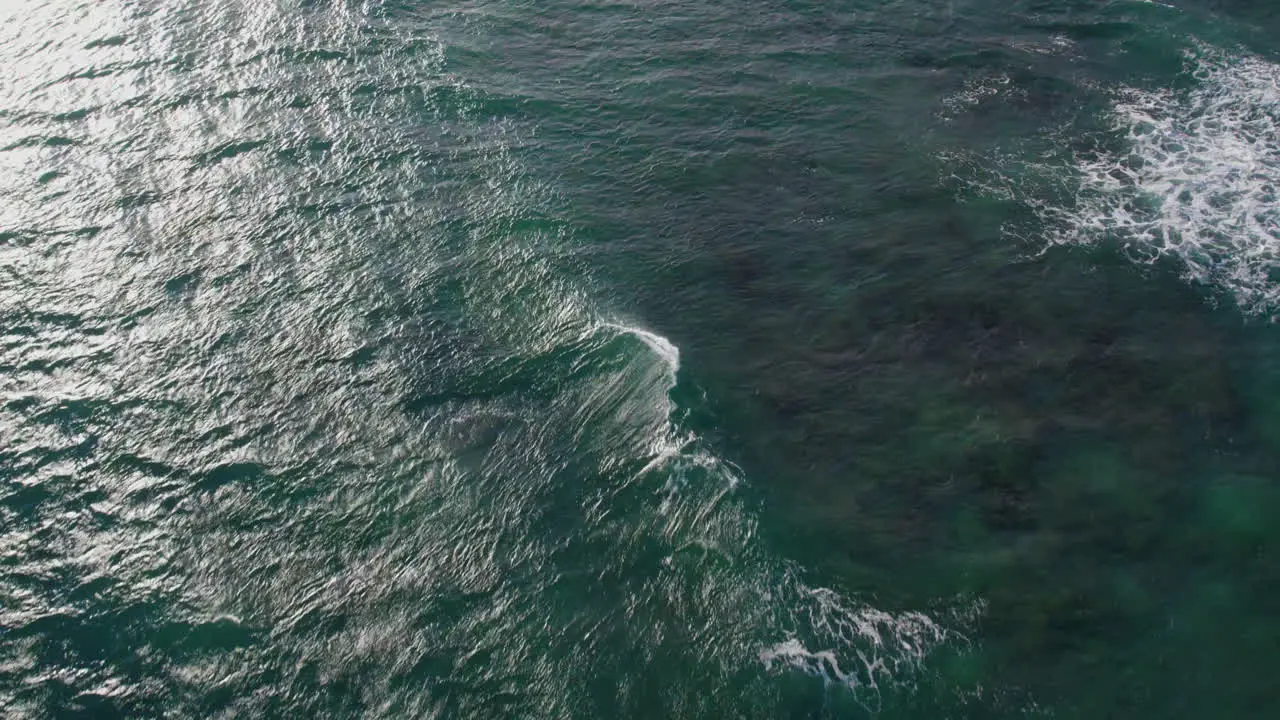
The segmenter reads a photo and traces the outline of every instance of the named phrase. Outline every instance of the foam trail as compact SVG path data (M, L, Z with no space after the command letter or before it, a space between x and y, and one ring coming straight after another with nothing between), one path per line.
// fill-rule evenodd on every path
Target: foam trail
M879 712L881 704L881 690L892 686L912 688L929 653L948 642L969 643L965 636L940 624L926 614L919 612L890 613L862 603L854 602L831 589L807 585L794 572L787 572L781 585L786 615L778 621L786 639L761 650L758 657L768 670L794 669L821 679L827 684L843 686L870 712ZM968 624L984 611L985 605L978 600L963 609L961 620Z
M1115 122L1130 140L1130 155L1123 157L1106 156L1079 162L1082 178L1080 227L1123 232L1151 257L1169 254L1179 257L1193 280L1221 285L1231 291L1247 310L1268 310L1280 299L1275 277L1280 268L1280 204L1276 204L1280 172L1280 66L1252 57L1232 57L1217 51L1203 50L1187 60L1198 85L1187 94L1126 90L1114 109Z

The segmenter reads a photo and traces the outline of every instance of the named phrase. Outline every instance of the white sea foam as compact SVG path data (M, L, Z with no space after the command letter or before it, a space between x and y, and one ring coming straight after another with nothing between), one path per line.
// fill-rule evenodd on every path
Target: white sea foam
M1280 66L1260 58L1202 47L1190 52L1185 63L1195 85L1185 90L1116 89L1109 122L1121 149L1075 154L1066 169L1058 162L1030 156L1014 161L1007 156L985 157L966 169L964 158L946 157L969 186L990 196L1021 201L1036 210L1049 244L1075 244L1109 240L1118 242L1138 261L1151 262L1168 256L1179 261L1188 278L1229 292L1246 312L1273 314L1280 309L1280 129Z
M1188 62L1198 84L1189 92L1124 90L1114 109L1114 122L1130 141L1129 155L1082 159L1078 165L1082 178L1078 206L1070 215L1077 227L1089 233L1118 232L1145 257L1173 255L1181 260L1193 280L1218 284L1232 291L1245 309L1271 311L1280 297L1280 203L1276 202L1280 180L1280 66L1257 58L1201 49Z

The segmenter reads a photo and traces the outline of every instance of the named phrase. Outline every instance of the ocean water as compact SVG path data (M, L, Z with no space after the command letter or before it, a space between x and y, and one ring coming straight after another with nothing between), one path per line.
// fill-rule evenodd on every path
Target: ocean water
M0 5L0 710L4 718L1258 718L1273 715L1280 650L1280 97L1280 6L1259 0L729 0L713 3L276 0L11 0Z

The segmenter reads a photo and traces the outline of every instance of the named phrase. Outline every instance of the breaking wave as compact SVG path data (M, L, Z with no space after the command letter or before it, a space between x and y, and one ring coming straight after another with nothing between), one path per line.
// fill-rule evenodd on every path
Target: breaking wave
M665 477L657 518L662 536L672 541L673 551L662 564L674 570L693 548L701 597L720 599L702 619L722 639L730 639L745 620L755 627L750 638L740 638L745 646L734 648L731 640L722 649L745 651L739 661L753 654L769 673L802 672L832 687L844 687L866 710L878 713L885 688L913 689L929 654L944 644L968 645L964 632L985 609L981 601L971 601L949 611L947 623L920 611L888 612L830 589L808 584L800 567L780 559L756 541L756 521L750 504L735 491L743 484L741 470L712 451L696 433L682 427L679 408L668 400L669 417L657 427L650 460L637 475L659 474ZM678 383L679 349L665 337L631 325L611 321L600 328L638 339L660 362L667 384L665 393L668 398ZM704 561L714 554L728 559L726 568ZM720 654L713 648L707 656Z

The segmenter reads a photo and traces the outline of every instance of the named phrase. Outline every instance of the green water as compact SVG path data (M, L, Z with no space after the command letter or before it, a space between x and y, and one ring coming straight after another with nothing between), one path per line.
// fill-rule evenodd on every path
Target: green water
M1280 361L1280 11L1245 0L894 0L685 3L18 0L0 8L0 714L7 718L609 718L1257 718L1272 715L1280 656Z

